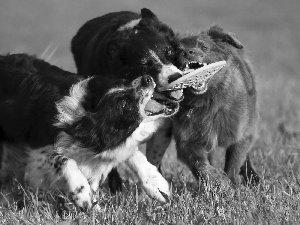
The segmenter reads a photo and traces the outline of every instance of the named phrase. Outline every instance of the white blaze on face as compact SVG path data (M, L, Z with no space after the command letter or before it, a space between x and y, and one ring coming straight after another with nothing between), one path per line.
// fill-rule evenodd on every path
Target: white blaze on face
M152 50L150 50L149 53L150 53L150 57L155 60L155 63L161 65L161 70L159 74L158 75L158 85L161 86L165 86L169 84L168 79L169 81L169 76L174 74L178 73L182 74L182 70L181 72L177 67L172 64L164 64L159 58L156 53Z
M136 20L132 20L118 28L118 31L122 31L126 30L131 29L137 25L140 21L142 19L134 19Z

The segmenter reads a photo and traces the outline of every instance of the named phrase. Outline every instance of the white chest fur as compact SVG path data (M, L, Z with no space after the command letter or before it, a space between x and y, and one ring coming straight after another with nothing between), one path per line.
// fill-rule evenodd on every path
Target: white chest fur
M127 160L138 150L138 146L142 143L150 138L154 132L158 129L161 124L160 120L158 119L154 121L143 121L135 131L128 137L124 143L116 147L117 148L107 150L96 155L93 150L86 148L81 148L79 144L74 141L70 136L63 132L57 143L57 151L62 154L70 158L74 159L77 163L79 168L84 175L89 181L93 190L97 190L99 183L103 182L112 168Z

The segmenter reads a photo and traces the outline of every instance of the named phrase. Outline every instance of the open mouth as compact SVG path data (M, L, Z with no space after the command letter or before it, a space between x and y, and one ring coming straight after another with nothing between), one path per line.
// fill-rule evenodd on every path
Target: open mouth
M207 63L203 63L199 61L189 61L191 62L187 62L181 70L182 70L184 74L186 74L196 69L200 69L199 68L209 65Z
M164 117L168 117L173 115L178 111L179 107L179 103L170 100L164 96L155 92L147 103L145 107L145 112L146 116L152 116L161 115Z
M183 93L183 89L181 88L172 89L168 89L164 87L160 87L159 89L158 87L158 93L157 91L153 92L157 95L155 96L159 96L159 98L165 99L174 102L179 102L183 100L184 98Z
M202 79L201 82L199 80L198 82L196 81L192 84L189 86L193 88L193 91L197 93L197 94L201 94L206 92L207 90L208 85L210 78L211 77L206 77L206 79ZM207 63L204 63L196 61L190 61L192 62L188 62L185 64L185 68L183 69L183 73L184 75L189 73L195 70L196 69L198 69L208 65Z

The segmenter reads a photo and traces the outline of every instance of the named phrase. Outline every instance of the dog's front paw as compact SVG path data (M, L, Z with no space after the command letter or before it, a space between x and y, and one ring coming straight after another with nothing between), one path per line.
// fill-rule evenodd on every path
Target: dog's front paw
M141 183L142 187L147 194L158 201L163 204L165 204L169 202L170 194L171 196L169 184L165 179L158 171L156 167L152 165L149 165L149 167L147 171L146 177L144 177Z
M87 182L87 185L82 183L81 185L79 184L77 188L73 191L70 192L70 197L73 202L83 211L88 211L86 210L92 207L92 195L91 190Z
M78 168L75 162L75 166L71 165L74 163L70 160L69 159L68 166L70 170L67 171L69 172L65 174L68 183L70 196L71 200L79 207L84 211L92 207L92 191L90 186L86 178L81 172ZM70 166L71 168L73 166L71 170Z

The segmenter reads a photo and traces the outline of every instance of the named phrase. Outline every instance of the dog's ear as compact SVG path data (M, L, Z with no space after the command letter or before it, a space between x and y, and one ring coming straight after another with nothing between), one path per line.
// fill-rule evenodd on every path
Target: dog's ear
M93 131L93 127L95 127L95 125L91 117L87 116L84 116L77 121L75 121L75 122L64 129L65 132L76 140L80 142L84 147L89 147L91 146L93 142L93 137L96 135L93 135L94 129Z
M146 8L142 8L144 9L141 9L141 21L140 21L138 26L143 27L156 27L159 23L159 21L156 15L150 10Z
M223 42L225 42L233 46L238 49L243 49L243 45L242 44L237 38L234 33L229 32L225 32L222 27L221 27L217 25L214 25L210 27L208 31L208 35L213 39L217 39Z
M161 23L155 14L150 10L146 8L143 8L141 11L141 20L137 26L135 27L138 29L142 29L155 30L164 33L170 37L168 38L172 38L175 36L174 32L170 27L165 24Z

